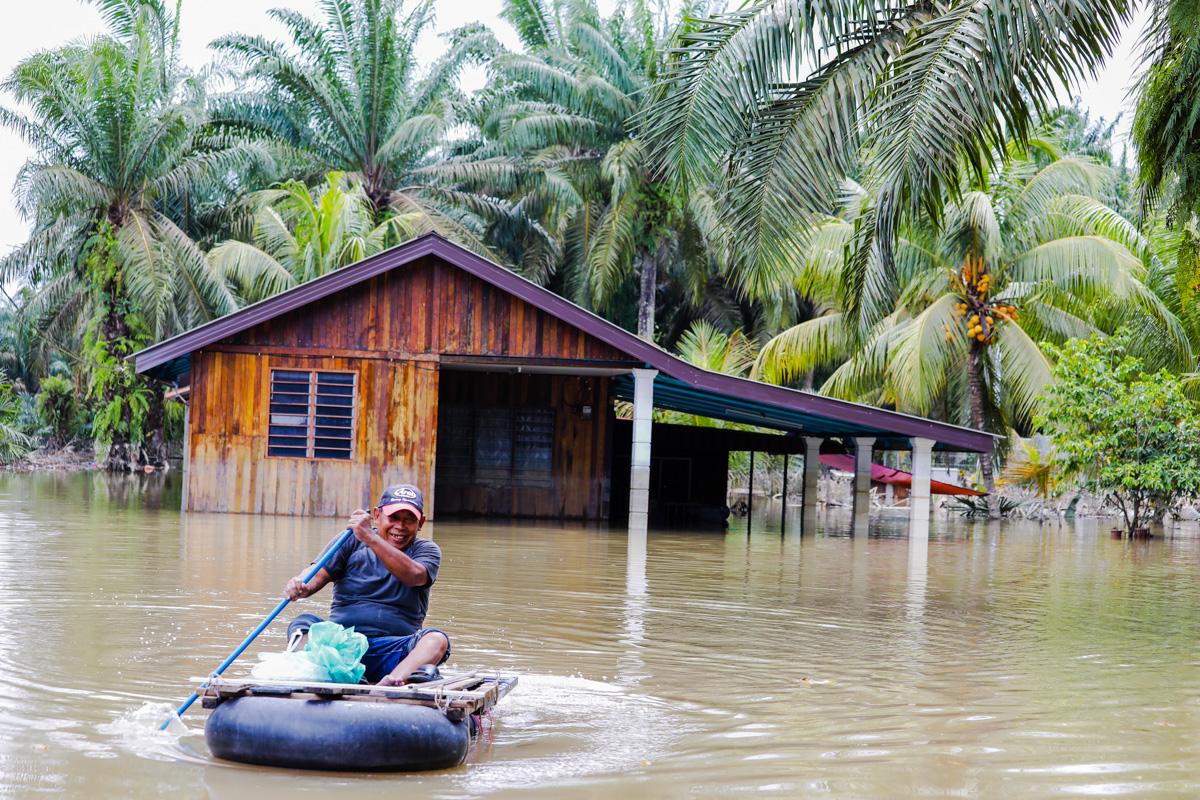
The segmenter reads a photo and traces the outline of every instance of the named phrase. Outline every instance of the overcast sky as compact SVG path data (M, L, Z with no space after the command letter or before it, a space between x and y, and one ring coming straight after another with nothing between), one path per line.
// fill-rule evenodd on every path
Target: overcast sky
M4 24L0 28L0 75L6 76L21 58L34 51L49 48L82 36L102 32L103 26L95 9L79 0L39 0L35 3L6 4ZM267 9L284 5L315 17L316 0L185 0L182 23L184 63L195 69L212 59L207 43L228 32L257 33L282 38L284 32L266 16ZM1144 11L1101 76L1077 92L1095 117L1113 118L1117 113L1127 110L1121 128L1123 137L1132 113L1126 109L1125 96L1134 62L1132 50ZM497 19L501 0L438 0L436 32L428 33L420 44L422 61L429 62L443 51L436 34L477 20L491 26L505 45L515 48L519 45L514 30ZM21 218L12 203L11 186L17 172L30 153L15 135L0 129L0 254L26 240L29 224ZM464 75L464 89L482 86L484 76L479 70ZM10 97L1 97L0 103L11 104ZM612 3L601 2L602 8Z

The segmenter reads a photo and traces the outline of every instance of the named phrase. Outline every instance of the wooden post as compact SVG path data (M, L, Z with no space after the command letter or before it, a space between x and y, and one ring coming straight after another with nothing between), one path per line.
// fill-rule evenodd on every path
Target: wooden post
M188 398L184 405L184 431L181 469L182 475L182 488L180 510L184 512L188 511L188 483L190 479L189 469L190 455L190 403L191 399L190 392Z
M748 536L752 529L753 490L754 488L754 451L750 451L749 480L749 486L747 504L747 530Z
M782 505L781 514L781 536L785 533L786 523L787 494L788 488L788 471L789 455L784 453L783 470Z

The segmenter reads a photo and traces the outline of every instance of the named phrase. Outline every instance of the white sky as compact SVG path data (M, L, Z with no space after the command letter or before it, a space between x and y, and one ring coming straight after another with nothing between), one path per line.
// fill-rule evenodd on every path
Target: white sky
M4 25L0 27L0 75L6 76L20 59L32 52L56 46L79 37L101 32L104 28L95 9L80 0L45 0L18 4L13 0L6 0ZM265 16L268 9L281 6L294 8L310 16L316 16L316 0L185 0L182 23L184 63L196 69L213 58L206 44L228 32L257 33L282 39L283 31ZM1127 133L1132 115L1125 98L1135 62L1132 51L1145 14L1144 10L1103 73L1076 92L1095 118L1102 116L1110 120L1124 109L1120 138ZM0 130L0 254L25 241L30 230L13 205L11 187L18 170L30 154L18 137L5 130ZM505 45L518 48L518 40L512 28L497 19L501 0L438 0L436 32L445 32L475 20L491 26ZM426 63L442 52L441 43L432 31L419 44ZM474 71L463 76L464 89L483 86L483 71ZM1 97L0 102L11 105L11 97Z

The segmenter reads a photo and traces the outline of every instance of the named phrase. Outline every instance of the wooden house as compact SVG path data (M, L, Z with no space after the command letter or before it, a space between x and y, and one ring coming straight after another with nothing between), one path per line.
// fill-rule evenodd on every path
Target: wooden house
M622 452L618 486L646 490L638 476L637 423L632 444L614 447L614 401L655 395L650 405L759 424L791 435L771 437L791 453L804 436L870 436L881 446L908 447L911 436L928 437L944 449L990 449L990 438L977 432L717 374L697 368L497 265L431 233L149 348L133 356L136 369L177 386L190 385L187 428L185 510L337 516L372 505L385 485L408 481L424 487L429 515L470 514L576 519L609 518L615 452Z

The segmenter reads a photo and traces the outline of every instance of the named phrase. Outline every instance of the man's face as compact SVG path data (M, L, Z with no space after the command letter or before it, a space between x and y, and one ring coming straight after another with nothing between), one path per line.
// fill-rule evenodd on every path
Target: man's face
M402 550L410 545L423 525L424 519L407 509L401 509L388 516L384 516L380 507L373 509L373 515L380 535L395 547Z

